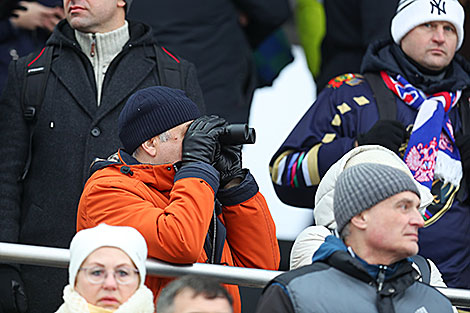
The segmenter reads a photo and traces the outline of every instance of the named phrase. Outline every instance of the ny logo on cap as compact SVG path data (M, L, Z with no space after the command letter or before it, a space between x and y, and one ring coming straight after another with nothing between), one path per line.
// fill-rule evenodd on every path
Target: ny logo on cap
M445 7L445 1L441 0L432 0L430 1L431 7L431 14L433 14L435 9L437 10L437 14L440 15L441 13L446 14ZM442 8L441 6L442 4Z

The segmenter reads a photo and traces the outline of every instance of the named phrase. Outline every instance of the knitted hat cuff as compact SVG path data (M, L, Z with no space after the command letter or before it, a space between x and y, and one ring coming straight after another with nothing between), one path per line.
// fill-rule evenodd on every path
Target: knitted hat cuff
M144 89L138 91L130 97L122 111L119 118L119 136L127 152L132 153L144 142L181 124L197 118L201 115L196 105L186 96L182 90L168 88L168 87L157 86Z

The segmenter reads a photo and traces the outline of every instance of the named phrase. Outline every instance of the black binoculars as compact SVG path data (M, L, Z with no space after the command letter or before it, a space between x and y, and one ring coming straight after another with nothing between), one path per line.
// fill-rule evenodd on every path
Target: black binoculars
M256 139L256 134L254 128L249 128L247 124L230 124L225 127L224 133L219 138L220 143L225 144L237 145L244 144L254 144Z

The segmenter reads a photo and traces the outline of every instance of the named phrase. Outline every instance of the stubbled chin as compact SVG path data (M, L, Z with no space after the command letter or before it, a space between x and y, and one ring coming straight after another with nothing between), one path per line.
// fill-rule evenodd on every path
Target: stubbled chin
M74 29L83 32L87 32L89 31L87 27L87 25L82 18L78 17L69 17L67 18L69 25Z

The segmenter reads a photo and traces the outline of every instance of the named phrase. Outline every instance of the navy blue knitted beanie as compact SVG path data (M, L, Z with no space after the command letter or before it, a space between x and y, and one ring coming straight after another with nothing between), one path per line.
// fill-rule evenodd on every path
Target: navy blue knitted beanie
M119 116L118 125L119 136L127 152L132 153L145 141L154 137L183 123L200 117L201 115L197 106L192 100L188 98L182 90L159 86L155 86L140 90L130 96Z

